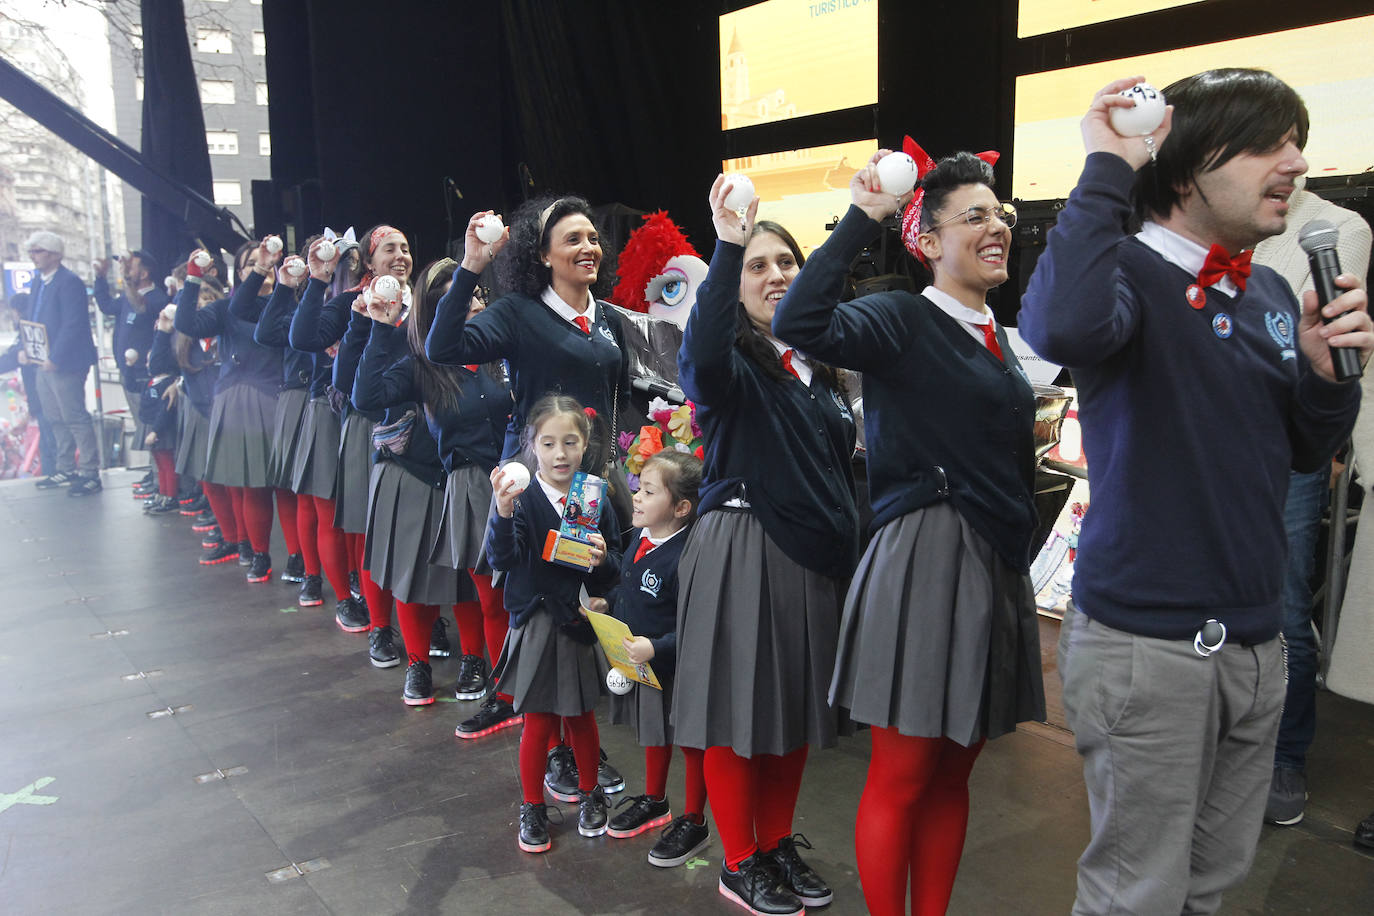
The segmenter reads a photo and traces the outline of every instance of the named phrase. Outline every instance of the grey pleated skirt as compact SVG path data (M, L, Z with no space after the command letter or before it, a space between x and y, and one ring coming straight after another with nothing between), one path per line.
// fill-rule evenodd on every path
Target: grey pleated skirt
M209 419L204 480L226 486L259 488L272 485L269 470L271 451L271 430L275 408L273 397L249 384L235 384L216 394Z
M304 408L299 428L297 445L294 453L288 488L299 494L332 499L334 495L337 460L340 444L340 421L325 397L310 398Z
M540 610L531 614L522 628L509 628L496 670L497 690L512 695L514 710L519 713L532 712L568 716L580 715L594 708L599 697L608 665L599 646L584 644L569 637L555 623L550 613Z
M426 484L393 461L380 461L375 464L371 475L364 557L364 565L377 585L392 592L397 600L410 603L439 605L442 609L460 601L476 600L476 592L467 573L428 563L429 549L442 518L443 492Z
M206 466L206 452L209 430L209 419L192 405L189 399L183 397L178 407L178 418L179 434L175 462L175 469L179 475L186 475L192 479L201 480Z
M304 411L309 399L308 390L303 388L283 389L277 396L273 425L271 468L275 486L290 489L296 449Z
M948 502L940 502L892 520L875 534L859 566L846 599L830 699L855 720L917 737L947 737L965 746L1013 731L1018 722L1046 718L1037 620L1030 580L1006 563Z
M371 440L374 422L358 411L349 411L343 421L336 458L335 486L331 495L335 504L334 526L347 533L361 534L366 532L369 520L368 509L373 448Z
M492 489L489 469L484 471L471 463L456 469L447 476L441 522L429 555L429 562L464 571L476 568L482 558L489 508L492 503Z
M669 716L672 704L673 678L655 670L663 689L657 690L646 685L636 683L628 693L619 696L612 694L609 699L610 720L613 724L634 726L639 745L646 747L671 745L675 743Z
M671 718L676 745L703 748L729 745L739 756L782 755L806 745L821 748L836 744L837 716L826 700L826 689L834 664L844 583L802 567L790 558L767 536L760 522L747 510L722 509L708 512L694 526L679 563L678 656Z

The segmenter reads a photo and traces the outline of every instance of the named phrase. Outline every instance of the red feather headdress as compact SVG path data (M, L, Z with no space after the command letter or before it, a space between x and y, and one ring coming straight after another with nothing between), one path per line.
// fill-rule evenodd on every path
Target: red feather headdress
M632 311L647 312L649 307L644 294L649 282L662 273L667 260L680 255L700 256L687 238L663 210L643 216L644 224L634 230L629 237L617 263L617 283L610 298L612 302Z

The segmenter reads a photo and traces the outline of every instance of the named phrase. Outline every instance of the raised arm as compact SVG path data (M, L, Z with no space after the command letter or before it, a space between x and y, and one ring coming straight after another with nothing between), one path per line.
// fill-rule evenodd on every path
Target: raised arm
M93 287L95 300L98 308L103 314L111 316L118 316L120 309L118 301L111 291L108 278L108 262L104 260L98 260L93 265L96 275Z
M259 295L265 276L254 269L234 290L229 300L229 314L235 318L250 323L257 322L263 310Z
M352 393L352 401L355 407L364 411L375 411L418 400L419 394L416 387L413 360L410 356L405 329L372 320L370 333L357 367Z
M260 345L281 348L289 346L290 329L296 308L296 290L279 281L274 287L273 292L267 303L255 320L254 340Z
M439 301L425 344L426 355L433 362L446 365L457 365L483 363L511 356L511 339L508 323L493 316L469 323L467 319L471 300L480 275L509 240L509 228L501 239L489 245L476 237L476 224L493 211L477 212L471 217L464 236L464 257L448 291Z
M198 307L201 287L201 280L198 272L193 275L188 271L187 280L177 295L174 322L174 329L192 338L204 338L217 336L222 333L227 314L227 299L220 299L202 309Z

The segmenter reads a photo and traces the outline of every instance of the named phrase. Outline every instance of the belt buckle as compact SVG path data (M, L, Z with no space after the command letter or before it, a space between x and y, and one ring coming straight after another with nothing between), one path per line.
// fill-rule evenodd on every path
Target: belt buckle
M1222 648L1227 640L1227 630L1225 624L1213 618L1206 621L1196 634L1193 643L1194 650L1201 658L1207 658Z

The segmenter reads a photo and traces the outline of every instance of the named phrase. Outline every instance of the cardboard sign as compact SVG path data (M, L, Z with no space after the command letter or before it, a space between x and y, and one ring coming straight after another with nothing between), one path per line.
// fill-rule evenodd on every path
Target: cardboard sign
M19 322L23 349L31 362L48 362L49 356L49 350L46 326L42 323L25 320Z

